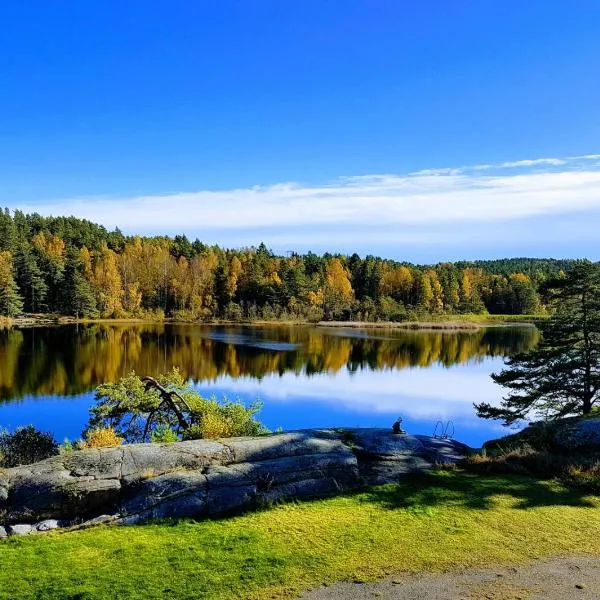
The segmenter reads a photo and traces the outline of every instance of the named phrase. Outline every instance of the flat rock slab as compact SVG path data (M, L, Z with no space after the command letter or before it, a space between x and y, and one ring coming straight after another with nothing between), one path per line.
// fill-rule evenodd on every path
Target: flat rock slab
M404 574L371 583L344 582L312 590L302 596L302 600L371 600L378 598L385 600L423 600L427 599L446 600L515 600L519 598L525 600L597 600L600 596L600 556L576 556L544 559L537 560L529 564L510 567L436 574Z

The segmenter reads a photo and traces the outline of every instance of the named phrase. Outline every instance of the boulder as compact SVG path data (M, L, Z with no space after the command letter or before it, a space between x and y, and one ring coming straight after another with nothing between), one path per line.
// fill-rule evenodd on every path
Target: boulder
M553 438L554 443L557 448L568 450L580 450L585 449L600 448L600 417L586 418L565 419L555 427Z
M539 449L548 449L560 452L574 452L586 450L600 450L600 417L571 417L547 422L543 421L532 423L521 431L514 434L486 442L484 448L494 450L499 448L506 450L526 445Z
M48 519L40 522L35 525L35 529L42 532L51 530L59 528L60 524L58 520L54 519Z
M27 535L35 531L33 526L29 524L17 524L13 525L8 525L7 530L8 535L13 536L18 536Z

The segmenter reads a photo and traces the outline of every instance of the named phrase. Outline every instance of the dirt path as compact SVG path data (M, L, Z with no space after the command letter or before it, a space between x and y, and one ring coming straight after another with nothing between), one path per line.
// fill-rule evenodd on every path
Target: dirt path
M385 600L570 600L600 600L600 557L578 556L565 558L539 559L527 565L514 567L440 574L407 575L371 583L357 583L345 582L326 587L317 588L302 596L302 600L362 600L378 598Z

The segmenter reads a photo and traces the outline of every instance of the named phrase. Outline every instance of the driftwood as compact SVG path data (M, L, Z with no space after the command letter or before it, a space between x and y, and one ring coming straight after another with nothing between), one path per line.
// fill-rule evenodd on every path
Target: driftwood
M168 406L176 416L180 430L187 430L193 422L187 420L184 413L179 404L183 405L191 420L191 409L183 397L178 393L174 391L170 391L160 384L154 378L146 376L141 379L145 384L145 390L156 389L160 394L162 401L155 409L151 411L147 419L144 430L143 439L146 439L153 418L160 410L164 405Z

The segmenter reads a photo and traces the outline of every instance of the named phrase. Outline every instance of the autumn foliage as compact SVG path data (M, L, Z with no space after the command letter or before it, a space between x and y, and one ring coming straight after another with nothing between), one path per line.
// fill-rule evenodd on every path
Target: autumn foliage
M277 256L264 245L236 250L207 245L198 240L191 242L185 236L165 237L124 236L119 230L108 232L101 226L71 217L46 218L6 210L0 213L0 316L13 316L24 312L52 312L84 317L168 317L178 320L370 320L408 320L423 315L472 313L527 314L544 311L544 299L538 290L544 280L572 266L568 261L522 259L468 263L441 263L437 265L419 266L382 258L308 253Z

